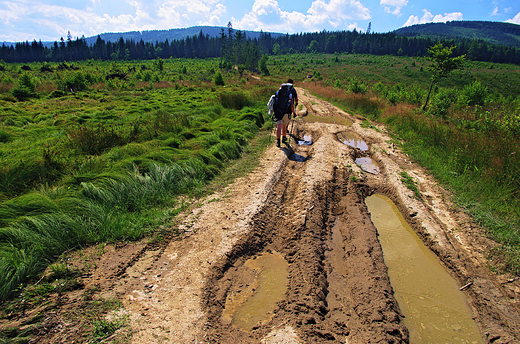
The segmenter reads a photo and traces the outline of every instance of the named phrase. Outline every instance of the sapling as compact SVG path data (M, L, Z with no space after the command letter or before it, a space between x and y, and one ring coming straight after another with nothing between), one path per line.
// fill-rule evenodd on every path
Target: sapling
M442 43L439 43L427 49L432 56L427 58L433 63L428 67L428 70L432 71L431 82L428 94L425 103L423 107L424 112L429 102L430 95L434 85L441 79L447 76L451 72L455 70L460 69L463 67L465 60L465 55L460 56L456 57L451 57L452 53L456 46L444 47Z

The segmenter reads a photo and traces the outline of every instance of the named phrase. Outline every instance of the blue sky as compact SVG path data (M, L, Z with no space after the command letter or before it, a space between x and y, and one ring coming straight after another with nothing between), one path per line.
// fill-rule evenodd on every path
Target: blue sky
M443 22L455 20L475 20L520 23L520 1L512 0L360 0L174 0L0 0L0 41L8 41L15 42L28 40L57 41L62 37L66 38L69 30L73 38L94 36L101 33L169 29L203 25L224 26L230 21L235 29L291 33L344 30L366 31L370 21L372 32L387 32L409 25L432 22Z

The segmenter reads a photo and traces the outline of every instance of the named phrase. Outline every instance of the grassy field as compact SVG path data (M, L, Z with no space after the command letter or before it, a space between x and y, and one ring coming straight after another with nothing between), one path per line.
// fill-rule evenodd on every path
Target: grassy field
M88 61L67 71L40 72L41 64L30 65L33 71L21 71L19 66L11 64L1 77L0 114L0 298L6 298L22 283L36 276L59 256L61 252L102 242L134 240L150 234L184 207L186 203L177 201L177 195L200 195L207 184L250 149L249 145L258 135L265 123L265 102L277 87L251 82L234 71L225 74L226 86L215 87L212 80L218 61L166 60L159 65L158 61L135 62L124 65ZM136 68L122 80L106 77L112 74L125 73L132 67Z
M270 66L272 75L287 74L300 81L300 86L354 114L359 114L373 120L387 124L395 138L414 159L429 169L438 180L454 193L457 204L474 217L475 221L485 227L488 235L502 245L490 255L495 269L520 275L520 79L516 77L520 71L520 66L467 61L464 70L455 71L436 85L429 107L425 112L421 110L430 83L427 59L389 56L345 55L294 55L275 57Z
M520 131L519 66L469 62L464 70L455 72L438 84L427 112L420 111L429 85L428 61L424 58L357 55L306 55L271 56L267 64L271 75L260 80L234 70L223 71L224 85L216 86L214 78L218 70L218 60L167 60L115 62L86 61L74 64L29 64L30 71L23 70L21 65L7 65L0 77L0 299L6 299L36 277L64 251L105 242L133 240L157 233L162 225L187 206L185 195L198 196L230 181L237 175L251 169L257 156L265 146L266 102L279 84L290 77L300 86L348 111L388 125L403 148L455 193L458 204L474 216L501 245L501 249L491 253L497 268L520 274L519 196L520 184ZM411 186L415 184L408 175L402 175Z

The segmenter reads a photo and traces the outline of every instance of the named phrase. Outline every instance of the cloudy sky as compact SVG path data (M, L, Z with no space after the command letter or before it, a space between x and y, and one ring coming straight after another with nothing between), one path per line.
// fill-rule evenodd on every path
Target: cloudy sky
M18 42L28 40L57 41L62 37L66 37L69 30L74 38L94 36L100 33L170 29L203 25L224 26L230 21L235 29L291 33L344 30L357 30L366 31L370 22L373 32L388 32L404 26L422 23L461 20L472 20L510 22L520 24L520 1L516 0L331 0L297 0L293 1L281 0L0 0L0 41Z

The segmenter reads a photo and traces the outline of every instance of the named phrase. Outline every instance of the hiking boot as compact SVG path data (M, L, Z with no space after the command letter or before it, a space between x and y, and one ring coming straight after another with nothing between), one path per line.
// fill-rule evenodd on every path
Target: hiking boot
M282 139L282 143L286 143L287 142L287 138L285 135Z
M277 139L276 146L279 147L280 147L280 139Z

